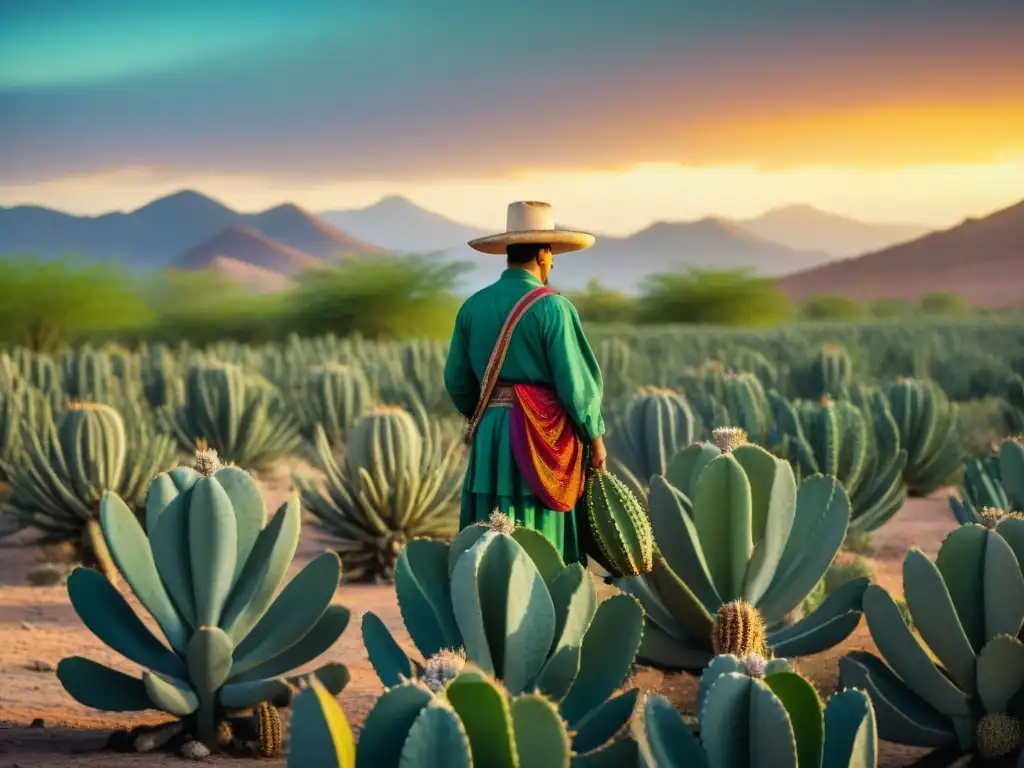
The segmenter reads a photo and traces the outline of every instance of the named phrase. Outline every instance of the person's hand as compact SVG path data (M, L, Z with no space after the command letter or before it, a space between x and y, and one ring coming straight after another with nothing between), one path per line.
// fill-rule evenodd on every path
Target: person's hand
M607 451L604 444L603 437L599 437L591 442L591 467L595 470L600 470L605 468L607 457Z

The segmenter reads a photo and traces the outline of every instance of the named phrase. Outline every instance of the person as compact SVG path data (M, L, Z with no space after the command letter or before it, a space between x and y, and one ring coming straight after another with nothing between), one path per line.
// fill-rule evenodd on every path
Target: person
M554 256L582 250L594 244L593 235L555 229L551 205L539 202L514 202L508 208L506 232L473 240L468 244L478 252L507 256L507 267L498 280L469 297L458 311L445 368L445 387L454 405L468 420L469 461L462 494L460 528L488 520L495 510L505 514L519 526L537 530L554 545L566 563L586 563L587 531L581 501L588 468L603 469L606 459L602 410L603 384L600 368L573 303L547 286Z

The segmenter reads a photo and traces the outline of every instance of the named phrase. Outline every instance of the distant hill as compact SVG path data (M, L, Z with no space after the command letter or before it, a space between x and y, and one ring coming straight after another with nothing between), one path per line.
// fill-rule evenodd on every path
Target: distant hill
M216 256L207 264L208 269L226 278L246 290L256 293L279 293L287 291L294 287L294 281L286 275L231 258L223 256Z
M769 211L757 218L735 221L738 225L750 232L763 238L799 250L820 251L840 256L849 256L874 251L917 238L930 231L927 227L905 224L868 223L818 209L808 205L792 205Z
M232 226L188 251L172 264L174 268L189 270L205 269L218 260L225 258L244 263L285 276L293 276L306 269L323 265L323 261L314 256L270 239L256 229L238 226Z
M159 199L131 212L115 212L93 217L75 216L46 208L27 206L0 209L0 254L27 253L49 258L72 254L95 260L115 260L134 270L160 269L169 265L190 249L233 226L248 227L284 244L321 258L346 253L380 252L380 248L357 239L319 220L314 216L293 205L283 205L257 214L242 214L198 192L186 190Z
M336 210L319 213L321 219L360 238L397 252L429 252L457 250L473 239L488 234L422 208L400 196L389 196L368 207L352 210Z
M780 284L794 300L803 300L815 295L836 293L862 301L886 298L916 300L931 292L950 292L958 294L978 308L1024 307L1024 201L1015 205L980 219L968 219L953 228L923 236L910 242L858 257L837 262L785 277Z
M343 230L292 204L284 204L246 218L248 226L258 230L269 238L317 257L326 259L343 254L356 253L379 253L385 249L369 243Z

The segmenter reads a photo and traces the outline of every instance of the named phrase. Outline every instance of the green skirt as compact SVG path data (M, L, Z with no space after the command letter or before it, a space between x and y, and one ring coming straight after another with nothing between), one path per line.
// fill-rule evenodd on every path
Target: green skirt
M486 522L494 511L500 511L513 520L518 527L527 527L544 535L554 546L566 564L577 563L586 564L585 543L585 510L582 498L573 511L562 512L543 507L527 486L515 463L511 448L509 422L509 408L490 408L485 412L473 440L463 488L460 521L460 530L475 523Z

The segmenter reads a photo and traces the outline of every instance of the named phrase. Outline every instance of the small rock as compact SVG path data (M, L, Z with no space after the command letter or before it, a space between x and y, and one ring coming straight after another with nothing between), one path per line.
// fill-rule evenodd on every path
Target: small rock
M22 630L32 630L35 628L33 624L27 621L23 621L19 624Z
M44 719L40 718L34 718L31 722L29 727L35 729L42 728L46 728Z
M181 749L181 756L187 759L198 760L202 760L207 758L211 755L211 751L205 745L198 741L185 742Z
M40 660L35 660L26 665L27 668L33 671L40 672L55 672L55 667L48 662Z

